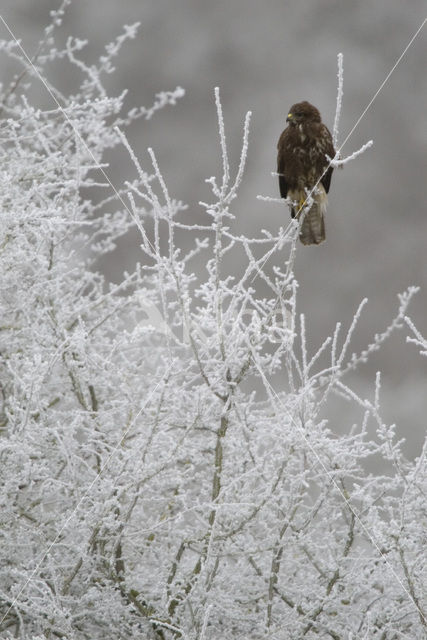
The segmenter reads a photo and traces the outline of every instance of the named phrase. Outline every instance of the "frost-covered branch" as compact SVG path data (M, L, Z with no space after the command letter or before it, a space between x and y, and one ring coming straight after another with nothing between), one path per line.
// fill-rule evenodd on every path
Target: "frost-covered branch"
M342 108L343 86L343 54L339 53L337 57L338 69L337 75L338 81L336 108L332 135L334 148L336 148L338 144L339 124L341 113Z
M412 343L416 345L420 348L420 354L426 356L427 356L427 340L420 332L417 328L412 320L408 317L404 315L404 320L412 332L414 337L407 337L406 339L408 343Z
M206 180L211 191L196 223L182 217L187 207L170 191L155 149L133 149L125 126L138 117L148 118L183 95L180 89L158 95L153 107L122 114L125 92L110 98L103 82L124 42L136 35L136 25L126 28L93 64L78 37L57 50L52 29L33 67L42 75L45 63L69 62L83 74L80 90L44 111L26 99L23 83L14 80L1 98L7 121L1 123L0 229L0 481L2 488L0 564L0 636L28 638L51 637L99 640L123 638L209 640L224 638L294 638L421 638L425 630L422 563L426 540L421 524L425 505L425 445L416 461L406 459L396 427L382 418L379 374L368 398L352 387L351 374L406 322L418 347L426 352L426 342L407 315L415 286L400 296L397 317L357 355L349 355L365 301L342 324L331 321L331 335L315 346L310 338L310 312L297 314L299 284L294 273L298 220L272 233L260 228L254 238L233 229L249 146L250 111L244 119L240 160L233 166L225 133L227 108L215 90L222 175ZM139 263L112 285L99 270L99 258L109 256L128 231L140 237ZM107 174L106 151L119 145L128 152L128 181L116 187ZM360 413L356 423L337 422L328 399L338 393ZM342 58L337 103L336 136L342 97ZM5 54L22 56L17 44L0 46ZM238 258L232 270L227 259L233 251ZM379 472L366 473L372 458Z
M359 149L346 157L341 159L339 155L334 158L329 158L329 156L326 156L329 162L330 162L330 166L337 167L341 167L353 160L362 154L373 145L373 140L371 140L366 143Z

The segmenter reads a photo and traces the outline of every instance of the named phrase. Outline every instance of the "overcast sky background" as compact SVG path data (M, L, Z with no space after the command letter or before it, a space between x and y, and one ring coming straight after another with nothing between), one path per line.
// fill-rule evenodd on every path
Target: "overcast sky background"
M344 53L344 97L339 139L344 140L426 16L425 0L298 0L215 0L73 0L60 33L91 40L83 55L89 63L102 53L103 46L120 33L122 25L141 21L138 38L126 45L118 62L118 72L108 80L112 95L128 88L127 106L150 105L156 92L182 86L187 94L175 107L168 107L149 122L138 121L131 129L130 138L143 163L148 163L146 149L153 146L172 195L189 204L188 218L199 222L203 213L197 202L210 199L204 179L221 171L213 88L220 86L231 158L235 168L239 158L243 120L247 110L253 111L247 171L233 211L237 217L233 230L256 235L262 227L273 232L287 221L287 208L257 200L257 194L279 196L275 177L276 144L291 104L307 99L318 107L326 124L332 128L336 97L337 53ZM363 349L375 333L383 330L397 308L397 294L413 283L422 287L410 312L419 329L427 335L427 177L426 173L427 31L426 24L342 150L349 154L371 138L375 147L333 176L326 224L328 241L319 247L299 247L295 271L299 284L299 310L307 315L309 344L313 353L340 320L347 327L361 299L370 298L358 329L353 350ZM419 356L414 345L405 345L406 330L396 335L375 358L350 380L362 394L373 388L376 370L383 371L383 417L398 424L398 433L408 439L407 453L416 455L425 432L427 397L427 359ZM33 52L51 10L60 4L49 0L2 0L1 14L29 54ZM127 237L101 267L110 279L115 280L139 258L139 238L135 235ZM112 157L109 174L117 189L134 176L133 167ZM74 88L76 73L52 67L50 80L65 92ZM347 406L338 402L330 426L339 430L341 420L347 421ZM2 62L0 80L6 83L10 76L8 62ZM40 104L49 105L49 97L40 92ZM1 26L0 37L9 38Z

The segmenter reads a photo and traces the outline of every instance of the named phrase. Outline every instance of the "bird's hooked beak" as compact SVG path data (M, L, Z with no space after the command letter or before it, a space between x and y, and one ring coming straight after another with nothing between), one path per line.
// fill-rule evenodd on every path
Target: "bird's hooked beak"
M295 124L293 113L289 112L286 119L286 122L291 124Z

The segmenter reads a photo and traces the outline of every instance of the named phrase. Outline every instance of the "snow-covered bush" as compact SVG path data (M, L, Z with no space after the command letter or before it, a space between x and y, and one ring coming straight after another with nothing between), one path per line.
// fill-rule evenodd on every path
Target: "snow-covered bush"
M339 325L315 353L307 353L304 318L296 315L297 283L292 271L299 223L251 239L233 234L234 201L243 174L248 145L249 113L245 122L240 166L233 172L229 165L220 98L216 91L223 165L222 180L209 179L213 202L202 204L199 225L182 223L183 204L169 194L151 149L152 170L143 169L125 136L126 125L137 117L147 118L182 95L182 89L159 94L153 107L122 114L123 95L109 98L101 82L124 41L136 34L130 26L93 66L79 58L84 42L69 38L65 49L54 48L54 27L63 16L56 12L31 66L17 42L1 43L2 51L20 60L25 72L2 89L0 139L1 280L0 355L1 412L0 435L0 635L5 638L172 639L405 638L422 638L426 625L422 583L426 476L424 457L406 461L391 426L381 420L379 376L371 399L361 398L346 385L346 374L375 351L394 329L403 326L414 287L400 296L396 318L360 355L348 355L361 307L342 336ZM96 268L98 258L114 249L117 239L131 229L141 237L141 263L118 284L110 286ZM80 93L65 97L46 82L44 64L66 57L84 73ZM105 150L123 144L133 161L136 177L118 191L111 185L103 159ZM360 407L360 424L349 424L344 435L336 436L327 401L336 392ZM41 111L25 100L28 79L45 82L52 98L52 109ZM226 264L229 251L240 255L239 268L231 274ZM368 474L366 462L374 457L387 471ZM207 268L194 273L202 257Z

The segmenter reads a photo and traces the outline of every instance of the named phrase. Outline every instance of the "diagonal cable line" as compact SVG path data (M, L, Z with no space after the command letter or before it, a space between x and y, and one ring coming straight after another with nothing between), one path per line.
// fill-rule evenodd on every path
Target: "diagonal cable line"
M350 131L345 138L343 142L339 147L334 158L330 160L326 168L314 186L308 194L305 200L300 207L300 212L307 201L315 191L315 190L323 177L334 161L339 158L341 150L352 135L386 84L394 71L409 49L427 21L427 17L426 17L408 43L383 81L378 88Z
M363 522L360 516L336 481L333 475L327 468L317 452L305 434L300 424L296 421L286 405L282 403L281 399L269 381L266 377L264 372L258 363L254 353L253 347L249 344L252 355L253 361L265 386L277 401L281 411L285 412L294 426L298 429L308 447L328 478L337 490L348 508L361 528L386 564L394 577L413 604L419 616L423 619L427 626L427 621L410 592L406 587L392 565L387 558L378 545L375 539Z
M405 55L423 28L427 21L427 17L426 17L411 38L385 78L378 88L358 119L347 135L342 143L337 150L334 158L331 158L323 172L313 187L307 194L305 199L300 206L299 211L306 215L303 210L305 205L315 191L321 180L335 160L339 159L341 150L347 142L354 132L378 96ZM304 218L301 218L299 228L301 225ZM267 259L260 265L263 267ZM255 274L251 282L256 278L257 274ZM292 225L288 225L289 228Z
M341 150L355 130L373 103L388 81L390 77L397 67L409 49L416 38L423 28L427 20L427 16L421 24L404 49L387 75L369 102L350 131L345 138L343 142L340 146L339 150Z
M109 465L125 437L134 426L137 420L148 404L150 400L161 383L170 372L171 364L169 366L151 391L147 399L123 434L122 434L95 477L87 488L71 513L66 519L54 539L40 557L35 567L23 585L19 589L13 600L0 620L1 625L28 585L32 580L55 545L63 532L78 510L83 502L89 494L92 488L105 470Z
M16 43L25 59L45 88L82 144L85 149L90 155L96 166L108 183L121 203L132 218L134 217L127 204L112 182L107 173L97 160L89 146L65 111L52 90L38 69L34 66L33 62L22 46L1 14L0 15L0 19L12 38ZM154 251L154 247L148 238L148 242L152 250Z
M1 14L0 19L11 36L17 44L26 60L46 89L79 139L114 192L117 198L132 217L131 211L103 168L99 164L91 150L59 102L51 89L39 71L33 64L29 57ZM279 397L254 359L254 361L264 382L269 387L281 406L289 416L291 420L301 432L308 446L343 498L348 507L381 556L389 567L399 584L416 606L416 603L385 556L381 551L373 538L324 464L287 408L282 405ZM55 539L44 553L37 565L26 582L21 588L0 623L1 624L22 593L33 578L57 541L60 535L79 507L96 481L111 461L118 448L123 437L123 434L119 441L108 457L100 471L86 492L80 500L73 512L66 521ZM388 81L390 77L426 23L427 17L413 36L380 86L360 116L340 147L340 150L348 140ZM164 375L153 389L149 397L127 430L125 435L135 423L136 418L140 415L147 405L150 399L164 378ZM305 203L316 187L318 183L307 196ZM328 163L328 167L332 165L333 159ZM417 613L421 614L417 606Z
M81 498L73 511L62 526L54 539L42 555L36 566L24 584L19 590L6 612L0 621L0 624L4 621L9 612L14 606L21 595L40 568L46 558L60 537L61 534L75 514L93 486L110 463L124 437L130 430L149 402L156 390L170 370L170 364L167 370L154 387L146 401L137 414L125 432L120 438L104 463L102 467L94 479ZM113 190L116 196L133 219L132 213L121 195L117 190L104 169L99 164L93 153L84 139L61 105L51 89L22 46L4 19L0 14L0 19L15 42L18 46L24 57L46 89L81 142L85 149L91 156L96 166L101 172ZM148 241L154 252L154 247L148 239Z

